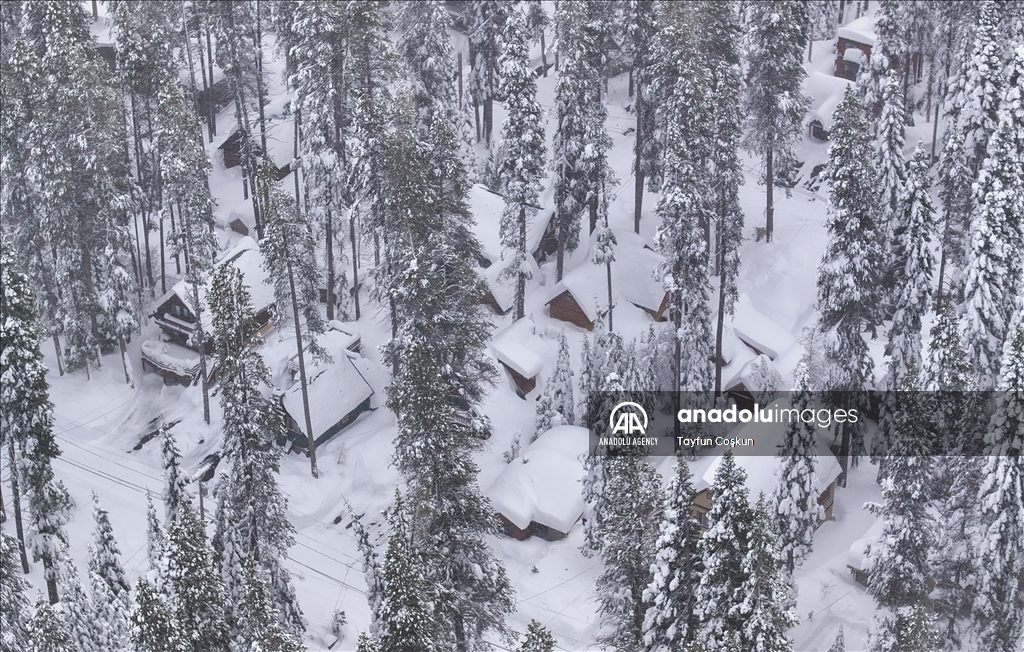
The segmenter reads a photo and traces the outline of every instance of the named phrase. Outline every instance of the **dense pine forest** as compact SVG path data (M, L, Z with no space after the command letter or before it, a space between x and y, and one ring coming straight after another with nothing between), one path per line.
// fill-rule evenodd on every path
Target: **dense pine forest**
M447 652L591 650L626 652L1018 652L1024 644L1024 8L1021 0L89 0L2 1L0 9L0 652ZM865 416L825 423L675 424L679 442L719 436L663 456L648 448L602 449L595 438L617 432L606 396L651 413L662 394L723 410L763 406ZM773 443L766 455L743 452L753 433Z

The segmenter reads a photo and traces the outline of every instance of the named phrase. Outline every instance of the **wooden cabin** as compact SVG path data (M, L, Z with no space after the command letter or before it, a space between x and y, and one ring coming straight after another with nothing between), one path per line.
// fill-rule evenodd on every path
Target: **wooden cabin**
M640 309L657 322L665 321L670 298L660 282L654 279L654 271L664 259L661 255L655 252L646 239L630 231L614 229L617 242L615 246L615 260L611 265L613 302L616 310L622 310L631 306ZM608 310L607 272L605 267L586 262L566 274L561 282L554 287L547 302L549 316L575 325L586 330L592 330L599 316Z
M193 311L195 292L193 285L182 279L154 303L154 309L150 316L162 331L160 339L144 341L142 348L143 369L161 374L167 382L173 381L189 384L196 380L199 368L198 351L193 339L200 325ZM274 303L273 287L265 282L267 277L263 265L263 258L255 241L250 238L244 238L219 261L217 265L234 264L242 274L245 284L249 287L260 333L264 335L270 330ZM209 278L198 290L199 298L203 305L202 326L206 335L207 355L212 354L212 320L207 298ZM215 367L210 360L207 372L212 374Z
M207 119L210 113L211 101L214 115L234 102L234 95L227 79L224 78L205 88L199 91L197 99L198 107L197 106L198 114L201 118Z
M225 168L231 168L242 165L245 148L248 144L254 157L263 157L262 147L256 134L248 139L245 131L237 127L217 148L222 154L222 158ZM276 132L281 131L280 125L268 126L268 149L272 149L270 157L276 171L275 178L279 181L285 178L291 171L293 161L291 155L274 157L274 149L284 149L280 147L273 147L272 138L276 138ZM276 164L278 159L288 161L282 165Z
M485 493L496 512L505 535L521 541L536 536L547 541L563 540L582 516L584 507L581 481L586 474L581 454L588 450L589 431L582 427L562 425L551 428L526 447L520 455L506 466Z
M332 329L319 336L318 341L332 357L332 362L317 362L307 359L307 391L311 412L310 417L317 447L327 442L343 429L355 421L359 415L372 409L371 402L374 392L367 379L368 369L366 361L350 349L353 340L351 333ZM294 384L280 396L286 424L286 439L278 443L290 442L291 450L306 451L308 447L301 385L295 356L288 364L294 375Z
M536 388L539 374L543 367L543 358L551 355L547 345L536 333L536 327L533 321L528 318L522 318L495 335L490 346L496 358L510 380L518 396L523 399Z

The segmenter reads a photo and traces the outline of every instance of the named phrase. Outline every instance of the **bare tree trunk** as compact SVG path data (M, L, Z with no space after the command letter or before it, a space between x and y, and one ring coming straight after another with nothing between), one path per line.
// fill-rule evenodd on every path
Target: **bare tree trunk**
M809 45L808 50L808 62L812 62L813 42L814 42L813 35L809 35L808 41Z
M205 334L202 324L202 305L199 298L198 275L194 272L196 263L192 262L189 266L193 270L190 282L192 289L192 309L196 317L196 343L199 349L200 357L200 380L202 388L204 421L208 426L210 423L210 407L207 358L205 343ZM191 252L191 246L188 251Z
M463 58L462 53L460 50L457 54L457 68L458 90L459 109L463 108L463 95L464 91L463 72Z
M292 309L298 359L305 425L306 429L311 472L312 477L318 478L318 471L316 453L316 436L312 428L308 395L308 388L301 332L301 326L298 303L291 261L288 259L287 270L292 302Z
M125 378L126 384L128 384L134 389L134 383L128 369L128 358L125 340L123 337L119 337L118 340Z
M210 141L212 142L217 134L216 123L215 106L212 89L214 84L214 59L212 45L211 34L208 23L205 27L205 32L207 51L207 59L209 67L209 76L211 87L211 91L209 99L209 125Z
M715 357L715 396L716 400L722 395L722 369L724 364L723 355L723 339L726 298L726 268L724 260L725 256L724 248L721 244L721 233L724 226L720 224L718 231L719 235L718 268L720 283L716 334Z
M357 207L351 215L349 223L350 231L350 239L352 251L353 280L352 283L352 293L354 305L354 313L356 321L360 319L359 287L357 243L355 222L358 209Z
M606 263L606 273L608 296L608 332L614 332L613 321L613 292L612 283L611 262L609 259Z
M636 95L635 108L637 117L636 121L634 172L634 231L639 235L642 212L643 192L645 176L641 168L642 149L644 145L645 131L643 117L643 90L638 80L636 87Z
M92 0L91 4L92 9L93 21L98 20L98 0Z
M173 256L177 275L180 276L182 272L181 263L178 247L176 245ZM171 225L171 234L177 234L175 218L173 209L173 205L169 201L168 208ZM180 206L179 211L180 213Z
M555 217L556 221L557 246L556 269L556 281L561 281L563 276L564 267L565 245L565 236L563 227L559 216L556 211Z
M767 202L766 213L766 228L765 226L766 243L770 243L772 240L774 224L774 190L773 147L769 146L766 153L766 198Z
M13 507L16 534L23 573L28 574L30 570L25 541L23 519L21 507L20 489L17 471L17 464L13 436L8 436L8 450Z
M456 648L457 652L467 652L468 649L467 644L465 630L462 615L460 612L455 612L454 617L454 626L456 642Z
M327 208L325 224L326 248L326 284L327 288L326 295L326 309L327 319L331 320L335 318L334 289L336 281L335 276L333 215L329 207Z
M52 338L55 351L55 355L60 377L64 375L64 369L60 344L59 340L59 336L57 332L52 332Z
M141 168L142 154L141 138L139 129L137 108L134 91L130 95L131 106L133 135L135 143L136 157L136 173L138 181L141 185L143 181ZM146 274L149 288L154 287L154 281L149 240L149 222L148 211L144 208L142 209L143 221L143 238L145 249Z
M516 282L516 320L522 319L525 315L525 295L526 273L521 269L517 271ZM525 249L526 237L526 206L521 206L519 218L519 241ZM520 252L525 256L529 255L529 252L524 251Z
M545 79L548 75L547 70L548 70L548 66L546 50L546 44L545 33L543 29L541 29L540 34L541 49L542 67L542 74Z

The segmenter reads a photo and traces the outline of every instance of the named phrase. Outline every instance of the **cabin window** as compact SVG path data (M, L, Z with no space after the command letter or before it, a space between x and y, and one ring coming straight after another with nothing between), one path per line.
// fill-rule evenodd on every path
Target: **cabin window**
M857 62L844 59L837 60L837 71L839 76L852 81L856 81L860 70L860 64Z
M823 127L822 123L818 120L813 120L810 124L810 133L813 138L822 141L827 141L829 138L829 134Z
M188 309L181 305L176 303L171 303L168 310L169 314L176 318L184 320L191 321L192 316Z

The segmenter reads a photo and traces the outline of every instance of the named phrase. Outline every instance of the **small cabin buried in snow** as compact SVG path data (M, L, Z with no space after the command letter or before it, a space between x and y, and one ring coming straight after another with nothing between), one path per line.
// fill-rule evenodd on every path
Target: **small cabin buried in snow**
M485 493L496 512L506 535L522 541L534 535L548 541L564 539L583 514L584 508L582 481L586 474L582 459L589 447L589 431L583 427L563 425L555 427L543 433L515 459L505 467Z
M199 374L199 352L192 340L199 324L193 312L194 290L192 285L182 279L154 303L153 319L162 332L159 340L148 340L142 343L142 364L144 370L160 374L168 384L178 383L187 385L197 381ZM238 268L250 292L260 333L265 335L270 329L274 298L272 286L268 284L259 247L252 238L244 237L222 257L217 266L232 264ZM207 354L211 353L212 318L207 297L210 276L198 289L200 302L203 307L202 324L206 338ZM207 373L211 380L216 371L212 358L208 363Z
M525 399L528 394L536 388L539 374L543 368L543 359L550 355L547 345L536 333L536 327L533 321L528 318L524 318L517 321L494 336L490 344L491 349L502 368L508 376L518 396Z
M331 357L331 362L315 361L306 357L307 389L312 427L317 447L328 441L344 428L354 422L359 415L372 409L371 402L374 392L367 379L369 372L366 361L352 349L359 344L359 337L349 329L340 330L333 326L317 339ZM301 384L298 377L297 354L287 363L295 378L292 386L283 392L280 398L285 417L287 438L292 450L306 451L308 447Z
M611 263L612 294L615 311L631 305L645 312L655 321L665 321L669 298L661 283L654 279L654 270L665 259L656 253L644 237L629 231L613 229L618 243L614 246L615 261ZM608 311L607 272L605 266L591 263L589 254L586 261L566 274L552 290L546 303L550 317L571 323L586 330L593 330L599 315ZM595 243L591 236L591 251Z
M836 77L841 77L855 82L858 75L870 62L873 51L879 41L876 30L876 17L872 15L864 15L837 29L836 58L834 73ZM916 77L920 75L922 70L922 56L919 51L910 55L910 74ZM899 70L903 64L897 56L888 63L892 69Z
M806 79L804 87L805 94L812 98L811 110L808 115L807 127L810 137L821 142L830 140L830 133L834 124L834 112L844 97L846 89L853 86L853 82L841 77L831 77L819 72L812 72Z

